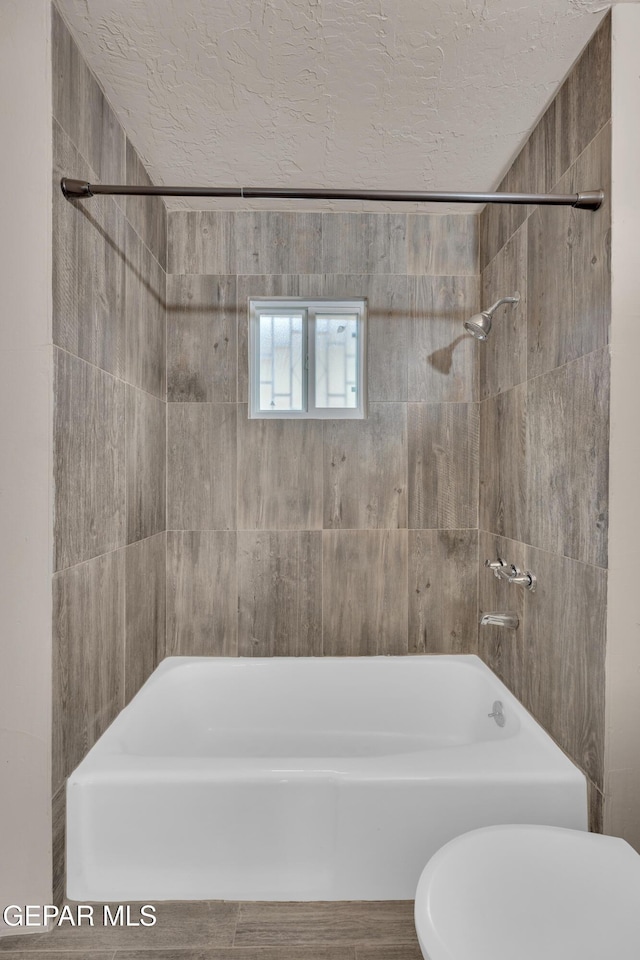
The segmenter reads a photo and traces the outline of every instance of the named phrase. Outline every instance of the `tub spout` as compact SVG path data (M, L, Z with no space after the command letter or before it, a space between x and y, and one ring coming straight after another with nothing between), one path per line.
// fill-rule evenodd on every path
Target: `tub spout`
M507 613L487 612L482 615L480 619L480 626L485 626L492 625L505 627L511 629L516 629L519 625L519 618L517 614L513 613Z

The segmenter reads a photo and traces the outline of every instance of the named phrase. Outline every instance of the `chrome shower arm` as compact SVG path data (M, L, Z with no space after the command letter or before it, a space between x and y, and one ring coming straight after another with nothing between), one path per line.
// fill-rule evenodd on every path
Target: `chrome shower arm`
M485 312L489 314L493 314L497 308L503 304L508 303L517 303L521 300L519 293L517 293L513 296L509 296L503 297L498 300Z

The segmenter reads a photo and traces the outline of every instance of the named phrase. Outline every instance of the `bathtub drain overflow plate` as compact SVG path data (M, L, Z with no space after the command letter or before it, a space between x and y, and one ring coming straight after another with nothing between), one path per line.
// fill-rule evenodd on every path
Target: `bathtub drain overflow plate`
M499 727L504 727L506 722L503 705L501 701L495 701L493 704L493 712L489 713L488 716L489 718L493 718Z

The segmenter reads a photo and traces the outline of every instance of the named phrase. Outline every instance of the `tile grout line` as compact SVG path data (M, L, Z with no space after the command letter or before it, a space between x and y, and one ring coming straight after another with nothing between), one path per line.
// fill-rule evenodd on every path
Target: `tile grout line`
M479 528L481 532L485 533L489 536L497 537L525 547L538 551L556 559L568 560L570 562L578 564L582 566L592 568L605 574L608 574L608 567L599 565L562 554L556 553L546 548L540 547L527 541L515 539L509 536L482 528Z
M169 555L168 535L167 531L168 523L168 467L169 445L169 394L168 371L169 349L168 351L169 321L168 293L169 279L165 269L165 352L164 373L165 391L164 408L165 420L164 481L164 571L163 579L164 583L164 634L161 645L161 651L158 649L159 643L156 637L155 666L157 667L161 661L160 655L162 651L162 659L166 658L167 646L168 618L168 561ZM168 266L168 216L164 219L165 233L165 245L167 264Z
M325 640L324 633L325 628L324 615L324 540L321 530L319 535L320 549L320 568L319 572L320 586L320 607L319 611L320 619L320 656L324 656L324 644ZM320 504L320 511L322 518L322 522L324 527L325 507L324 460L326 423L323 420L320 432L319 430L322 453L322 469L323 473L321 489Z
M361 948L369 948L388 949L418 945L414 935L406 937L389 941L374 937L370 938L363 937L342 939L286 940L274 940L268 943L260 942L245 943L241 944L235 942L228 949L240 951L245 950L255 951L294 948L305 950L311 948L339 949L350 948L355 951ZM304 901L290 901L295 903ZM347 901L335 901L339 903Z
M485 402L471 399L465 400L438 400L406 399L395 400L377 399L369 400L369 406L378 405L407 404L437 406L467 406L482 402ZM211 400L168 400L167 404L174 404L180 406L192 405L197 406L229 406L248 407L247 401L231 401ZM311 422L318 422L327 423L336 422L329 418L319 417L315 418L311 417L293 417L291 418L281 418L277 419L261 418L263 422L302 422L306 423ZM337 422L344 423L346 418L337 418ZM499 393L483 399L491 399L495 396L502 395ZM155 399L159 399L153 394L146 394ZM527 381L522 381L521 383L515 384L513 386L518 386ZM134 387L142 392L147 392L140 388ZM574 362L574 360L566 361L569 363ZM350 422L359 422L352 419ZM125 385L132 386L130 383ZM502 394L507 391L501 391Z
M122 217L131 228L151 256L156 262L160 268L166 272L166 267L162 264L157 255L149 246L126 214L126 206L121 206L116 200L115 196L102 194L97 196L112 202L115 209L120 213ZM52 113L52 119L69 142L82 161L84 162L91 173L91 182L99 183L103 182L97 174L91 164L66 129L60 120ZM126 172L126 139L128 139L122 127L120 127L125 138L125 156L123 166ZM135 148L132 143L132 146L142 166L146 170ZM122 200L127 200L125 195Z
M608 354L610 353L610 343L607 342L589 352L568 360L557 366L514 384L503 390L483 398L478 403L483 404L489 401L494 401L503 396L520 387L526 387L528 384L562 370L569 366L593 357L598 354L604 351Z
M127 685L126 670L127 648L127 595L128 591L127 564L127 556L125 552L122 559L123 571L122 622L123 637L122 658L122 679L121 710L126 703L126 691ZM124 403L124 433L125 437L124 450L124 473L125 477L124 490L124 516L125 551L129 540L129 446L127 442L128 412L128 396L125 388Z
M236 938L240 919L241 907L241 903L239 900L236 907L236 914L231 945L232 950L236 945Z
M69 37L75 53L85 67L90 77L96 85L109 109L109 111L123 138L121 163L126 178L126 145L128 141L131 145L137 159L151 183L154 183L137 149L129 137L121 123L110 99L97 76L89 65L77 42L74 34L60 8L60 3L54 0L53 5ZM84 155L59 118L55 116L52 103L51 117L64 133L81 158L96 177L96 182L102 182L91 164ZM139 238L160 266L163 266L156 255L148 246L142 237L138 233ZM159 197L165 212L165 224L168 213L167 205L164 199ZM126 214L126 197L125 200L125 208L116 203L125 218L130 222ZM131 224L132 227L137 234L135 227Z
M162 535L168 531L162 530L148 536L132 542L122 544L104 552L61 568L52 572L52 580L65 572L108 556L121 550L125 550L129 547L138 544L143 543L154 538Z
M141 387L120 376L109 371L95 363L53 342L54 349L59 351L74 359L78 360L83 363L127 387L137 390L149 397L160 402L166 402L164 398Z
M247 528L243 527L233 528L198 528L190 527L171 529L152 535L159 536L165 533L252 533L257 535L268 534L287 534L320 533L330 532L346 534L360 532L368 533L401 532L430 533L446 532L475 531L480 529L476 526L419 527L398 526L388 527L315 527L302 526L286 528L258 527ZM139 543L144 541L135 541Z
M239 464L239 439L240 405L236 403L236 433L235 456L235 509L236 513L235 522L235 544L234 555L235 577L235 602L234 607L236 644L236 656L240 655L241 644L240 629L240 586L239 577L240 549L239 526L238 521L240 506L239 491L240 487ZM239 358L238 356L237 369L236 394L238 393L239 385Z
M216 270L194 271L176 270L172 271L166 270L159 264L168 277L236 277L244 281L251 280L256 280L274 277L283 278L302 278L306 280L310 278L334 278L357 277L378 279L376 278L388 277L412 279L431 278L435 279L452 278L459 278L470 279L477 278L482 275L474 272L452 272L440 273L431 271L418 273L410 273L394 271L382 271L360 272L356 271L342 272L331 272L327 271L294 273L289 271L270 273L235 273Z
M569 173L574 165L582 158L585 153L593 144L596 139L600 136L607 126L612 124L612 119L610 115L596 133L577 156L562 173L551 187L548 192L552 192L556 189L561 180ZM534 207L525 217L521 224L514 230L486 264L482 267L481 256L479 260L480 272L480 276L489 267L504 248L517 233L527 225L529 220L533 214L540 207L537 205L526 205ZM538 124L530 136L525 147L530 141L531 137L537 128ZM518 157L516 157L512 165L506 175L510 172ZM484 210L477 215L479 219L482 215ZM538 121L541 123L545 115ZM479 229L479 236L483 232ZM555 97L552 103L555 103Z

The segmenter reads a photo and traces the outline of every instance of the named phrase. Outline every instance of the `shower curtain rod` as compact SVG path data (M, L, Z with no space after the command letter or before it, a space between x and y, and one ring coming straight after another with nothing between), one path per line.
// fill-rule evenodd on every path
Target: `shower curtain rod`
M187 197L219 197L305 199L365 200L402 202L498 203L569 206L596 211L603 202L605 192L601 189L568 194L489 193L432 191L340 190L311 188L215 187L152 186L93 184L87 181L64 177L61 181L61 191L67 199L83 199L98 195L164 196Z

